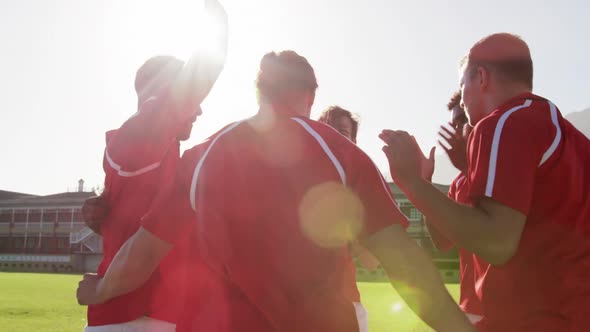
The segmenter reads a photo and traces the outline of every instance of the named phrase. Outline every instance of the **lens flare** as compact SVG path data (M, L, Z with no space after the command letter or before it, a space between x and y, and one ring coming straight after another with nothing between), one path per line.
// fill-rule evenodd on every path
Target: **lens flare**
M355 193L342 184L335 182L326 182L314 187L307 192L300 203L299 212L301 227L305 235L320 247L329 248L333 248L340 247L354 240L358 235L362 228L362 221L364 210L362 203Z

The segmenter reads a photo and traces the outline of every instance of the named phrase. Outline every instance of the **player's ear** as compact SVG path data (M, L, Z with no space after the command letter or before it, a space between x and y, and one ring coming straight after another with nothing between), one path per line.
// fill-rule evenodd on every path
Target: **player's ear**
M480 66L477 70L477 77L479 85L481 90L484 90L489 86L490 82L490 72L487 68Z

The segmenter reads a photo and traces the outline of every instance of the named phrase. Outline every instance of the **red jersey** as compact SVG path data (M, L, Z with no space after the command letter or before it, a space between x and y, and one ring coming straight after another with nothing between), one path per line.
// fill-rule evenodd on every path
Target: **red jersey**
M475 205L480 197L488 197L501 204L521 212L527 217L517 252L509 262L498 268L474 258L475 263L488 267L474 279L474 287L481 302L484 318L477 326L483 331L590 331L590 239L590 141L562 116L556 106L546 99L527 93L509 100L476 125L469 138L468 147L468 200Z
M481 273L480 265L474 260L474 254L462 248L458 248L460 261L460 306L464 312L477 315L482 315L481 306L475 290L475 281ZM466 204L468 203L467 189L466 184L467 180L465 175L461 173L455 179L449 188L448 197L459 203Z
M182 233L191 233L192 266L200 272L209 271L210 278L206 288L192 289L192 302L185 305L187 312L178 327L178 331L359 331L354 306L342 291L342 282L348 273L346 244L338 240L342 234L357 234L367 236L396 223L407 226L407 220L399 210L382 176L368 156L347 139L326 125L304 118L276 118L272 127L257 130L248 122L234 123L185 153L177 171L176 184L170 193L161 197L144 220L144 227L163 240L174 244ZM207 268L199 267L201 260Z
M103 195L109 203L110 211L101 226L101 231L103 238L104 255L97 271L98 275L104 275L116 254L125 242L139 229L141 217L148 211L156 194L168 179L173 178L176 165L179 159L179 143L176 137L177 129L186 122L164 109L169 107L165 96L151 97L141 106L140 110L128 120L117 130L107 132L107 146L105 150L103 166L105 173L105 191ZM115 298L103 304L90 305L88 309L88 326L96 326L128 322L143 316L147 316L175 323L180 303L179 295L173 296L169 293L180 287L182 274L178 273L181 266L177 263L179 254L171 254L162 263L149 282L137 290ZM168 269L165 274L161 273L162 268Z
M354 259L350 251L350 247L345 249L345 254L347 258L347 261L345 265L347 272L344 276L342 287L344 294L351 302L361 302L360 292L359 292L356 281L356 267Z

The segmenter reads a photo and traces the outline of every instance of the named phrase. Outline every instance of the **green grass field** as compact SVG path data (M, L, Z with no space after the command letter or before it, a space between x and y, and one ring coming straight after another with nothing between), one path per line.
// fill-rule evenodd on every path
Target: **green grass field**
M0 273L0 329L5 332L58 332L81 331L85 325L85 307L78 306L75 299L76 285L81 276L75 275L17 273ZM370 330L374 332L391 331L411 332L430 331L406 306L394 290L386 283L358 283L364 304L369 312ZM457 299L459 290L458 285L447 285L451 293Z

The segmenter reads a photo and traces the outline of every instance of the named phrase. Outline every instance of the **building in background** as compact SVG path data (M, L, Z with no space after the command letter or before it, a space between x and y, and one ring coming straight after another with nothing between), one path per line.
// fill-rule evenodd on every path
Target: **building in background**
M419 245L429 254L440 271L445 282L459 282L459 259L457 247L446 252L441 252L436 249L432 242L422 214L407 198L403 192L393 183L389 183L390 189L402 213L408 218L409 224L407 231L412 238L416 240ZM437 189L446 194L449 189L449 185L434 184ZM377 271L377 277L386 278L384 271ZM372 272L365 271L359 270L360 278L364 274L372 274Z
M93 190L85 190L83 180L80 180L77 190L53 195L41 196L4 191L0 191L0 271L86 272L95 271L101 258L102 250L102 238L86 227L82 219L81 208L85 199L94 195ZM407 216L410 223L407 231L432 257L446 282L458 281L459 273L459 263L456 249L446 253L438 252L433 246L422 215L394 184L390 183L390 189L401 211ZM381 280L386 278L384 270L368 271L358 266L358 280ZM436 184L439 190L446 193L449 186Z
M31 195L4 191L0 191L0 271L7 271L83 272L93 270L100 260L100 256L102 252L102 243L101 238L86 227L82 218L81 209L83 202L95 193L85 190L83 180L79 180L78 190L74 191L44 196Z

